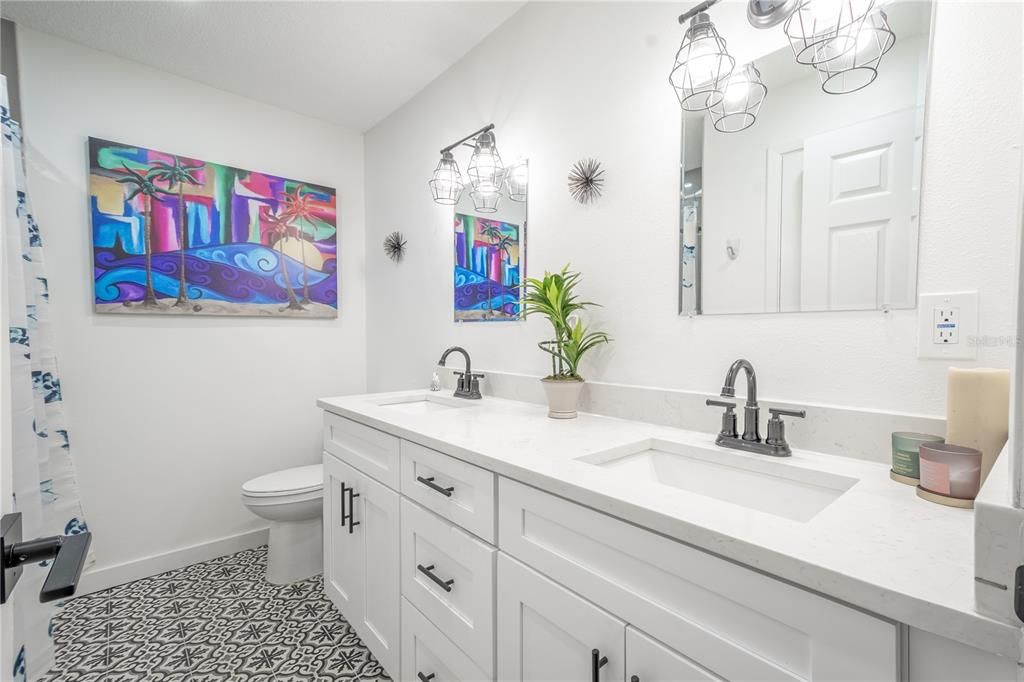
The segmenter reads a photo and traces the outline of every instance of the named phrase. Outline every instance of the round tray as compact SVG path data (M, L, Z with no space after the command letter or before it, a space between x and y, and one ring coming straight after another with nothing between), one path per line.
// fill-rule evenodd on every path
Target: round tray
M936 493L929 491L918 485L916 489L917 496L928 501L947 506L968 509L974 509L974 500L957 498Z
M891 469L889 473L891 479L895 481L903 484L916 486L919 485L919 478L915 478L898 474Z

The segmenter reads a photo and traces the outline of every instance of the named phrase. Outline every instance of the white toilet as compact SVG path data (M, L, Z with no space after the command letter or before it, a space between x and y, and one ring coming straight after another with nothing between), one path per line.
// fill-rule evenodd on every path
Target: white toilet
M242 499L248 510L270 522L266 578L272 584L287 584L308 578L321 572L323 568L322 508L323 490L323 467L318 464L280 470L250 480L242 486Z

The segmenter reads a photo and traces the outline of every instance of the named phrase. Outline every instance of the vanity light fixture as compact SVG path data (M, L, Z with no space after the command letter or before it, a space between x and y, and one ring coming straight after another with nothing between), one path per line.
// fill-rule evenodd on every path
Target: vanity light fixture
M739 132L752 126L756 120L761 105L767 94L767 88L761 78L760 72L752 62L740 68L736 69L722 85L722 99L710 108L711 117L715 129L721 132L732 133Z
M479 193L490 193L497 194L503 182L505 170L495 144L495 138L492 130L488 129L479 134L476 139L474 150L467 168L467 174L474 189Z
M875 0L802 0L783 25L798 63L818 67L825 65L834 60L839 60L856 50L861 29L875 6Z
M513 201L520 202L525 202L527 198L529 179L529 172L528 163L525 159L521 159L512 165L507 171L505 178L505 188L509 198Z
M829 94L845 94L854 92L868 86L877 78L879 65L883 56L892 49L895 42L895 34L888 22L888 18L883 9L877 9L871 14L860 28L857 34L854 48L841 57L829 60L815 67L821 80L823 91Z
M445 205L454 205L458 202L466 185L452 152L458 146L466 146L474 149L467 168L467 175L471 186L474 203L480 212L496 212L501 190L506 181L506 173L495 143L494 124L488 124L440 150L441 158L429 183L434 202ZM521 190L521 201L526 201L526 175L521 173L522 184L516 188Z
M793 12L802 0L748 0L747 7L747 14L748 22L756 28L771 28L785 21Z
M459 201L464 187L462 177L457 163L449 150L441 150L442 157L434 171L431 180L427 183L430 187L433 198L436 203L444 205L454 205Z
M735 66L735 60L728 52L725 39L720 36L706 10L718 0L706 0L679 17L679 24L690 23L676 56L669 78L684 111L701 111L717 104L722 98L720 83L730 76Z
M497 191L479 191L473 190L470 194L475 210L480 213L494 213L498 210L501 194Z

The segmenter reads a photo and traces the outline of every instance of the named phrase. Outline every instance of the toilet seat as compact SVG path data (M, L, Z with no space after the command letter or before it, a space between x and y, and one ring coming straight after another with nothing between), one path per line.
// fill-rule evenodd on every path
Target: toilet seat
M242 489L243 496L251 498L270 497L277 498L294 496L299 499L308 499L322 494L323 482L323 465L314 465L295 467L277 471L254 478L243 484Z

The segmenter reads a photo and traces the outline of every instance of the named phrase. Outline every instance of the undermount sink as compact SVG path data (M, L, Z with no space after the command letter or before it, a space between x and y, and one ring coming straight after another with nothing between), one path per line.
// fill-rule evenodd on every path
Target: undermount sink
M425 393L388 398L374 403L378 406L413 414L425 414L462 408L470 405L471 401L425 392Z
M578 461L594 465L632 479L664 485L788 519L803 522L810 520L853 486L859 479L789 465L782 460L755 455L743 455L714 446L708 447L653 439L581 457Z

